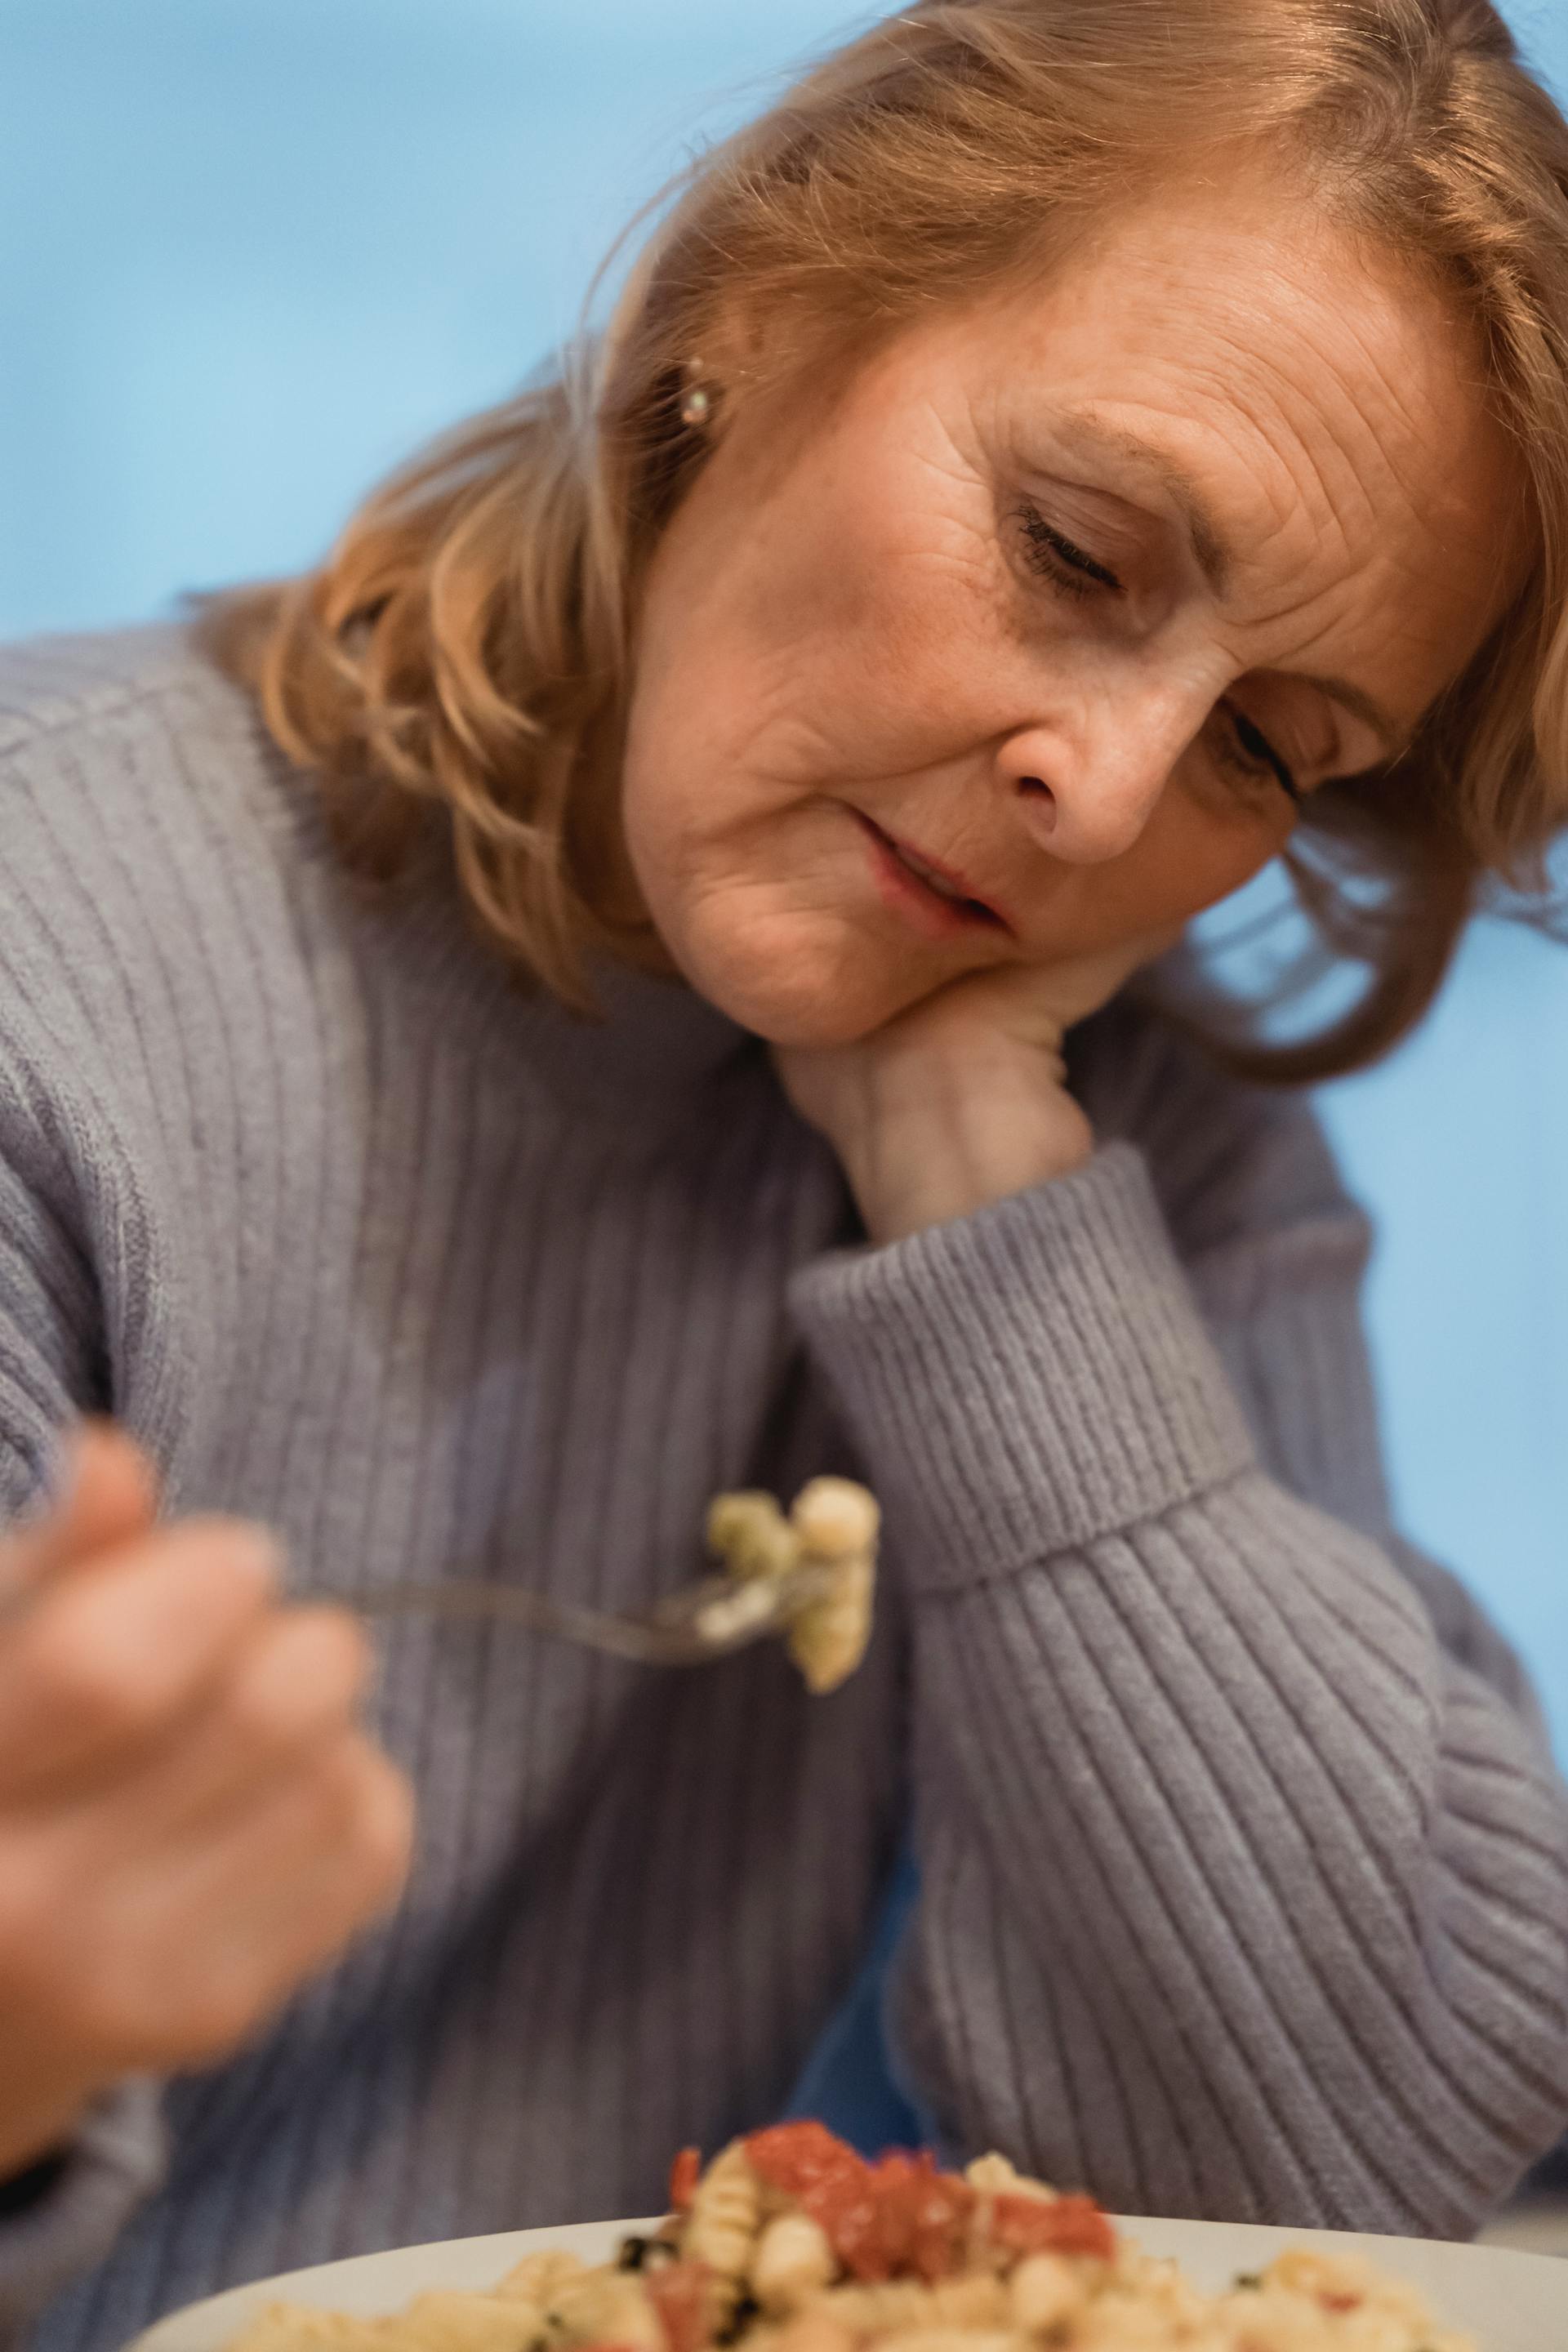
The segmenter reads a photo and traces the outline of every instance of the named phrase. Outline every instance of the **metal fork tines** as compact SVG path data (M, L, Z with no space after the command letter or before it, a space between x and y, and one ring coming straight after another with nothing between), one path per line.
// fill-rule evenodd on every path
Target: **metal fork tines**
M374 1618L419 1613L457 1620L500 1622L647 1664L687 1665L730 1654L782 1632L803 1608L826 1595L833 1582L832 1570L820 1563L807 1563L776 1577L740 1580L725 1575L710 1576L674 1591L644 1614L621 1614L596 1611L529 1589L469 1577L388 1586L343 1599L360 1614Z

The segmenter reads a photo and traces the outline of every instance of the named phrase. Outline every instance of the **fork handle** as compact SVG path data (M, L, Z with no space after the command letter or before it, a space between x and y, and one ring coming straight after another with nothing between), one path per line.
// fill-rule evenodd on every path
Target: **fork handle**
M416 1613L471 1622L500 1621L637 1661L646 1660L649 1647L643 1629L612 1614L590 1610L541 1592L478 1579L458 1579L432 1582L414 1582L377 1587L360 1594L341 1597L344 1604L361 1615L373 1619Z

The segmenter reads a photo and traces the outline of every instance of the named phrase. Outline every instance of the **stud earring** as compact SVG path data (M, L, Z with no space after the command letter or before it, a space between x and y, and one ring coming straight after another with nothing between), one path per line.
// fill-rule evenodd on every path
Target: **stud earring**
M699 358L687 362L684 372L688 381L679 412L682 423L694 429L704 429L711 419L713 402L710 389L701 381L702 362Z

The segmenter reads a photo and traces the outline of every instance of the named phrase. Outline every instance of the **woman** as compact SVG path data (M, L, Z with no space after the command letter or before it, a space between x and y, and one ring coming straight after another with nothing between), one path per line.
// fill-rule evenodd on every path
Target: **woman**
M899 2075L955 2149L992 2144L1121 2208L1462 2234L1500 2199L1568 2116L1568 1814L1521 1670L1469 1599L1388 1526L1354 1300L1365 1236L1289 1079L1365 1063L1421 1013L1486 875L1526 873L1568 811L1568 135L1482 0L939 0L871 29L695 173L624 299L587 389L551 384L472 428L360 515L321 572L171 632L21 650L6 662L0 1374L5 1491L26 1512L76 1416L103 1413L8 1555L27 1596L0 1642L0 2093L7 2297L49 2351L117 2343L159 2309L230 2280L372 2245L654 2206L668 2154L773 2113L859 1958L910 1821L921 1889L895 1964L889 2027ZM771 1653L665 1677L500 1632L390 1632L370 1732L352 1621L285 1600L275 1529L293 1591L339 1595L459 1566L629 1608L694 1572L711 1492L859 1474L889 1521L879 1638L842 1693L813 1702ZM1118 992L1193 917L1283 854L1324 937L1367 968L1357 1009L1316 1041L1249 1045L1225 1010ZM400 1907L319 1975L403 1881L412 1783L422 1832Z

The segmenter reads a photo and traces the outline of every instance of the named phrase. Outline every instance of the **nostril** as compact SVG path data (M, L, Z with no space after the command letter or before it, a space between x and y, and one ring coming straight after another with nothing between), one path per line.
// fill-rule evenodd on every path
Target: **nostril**
M1019 792L1036 803L1040 815L1047 830L1054 826L1057 813L1054 791L1044 780L1035 776L1024 776L1017 780Z

